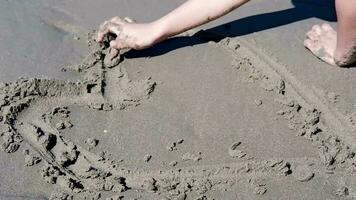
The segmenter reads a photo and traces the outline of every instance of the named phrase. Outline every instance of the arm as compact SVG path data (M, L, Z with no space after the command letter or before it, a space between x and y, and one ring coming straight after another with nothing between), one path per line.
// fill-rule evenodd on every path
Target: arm
M168 38L216 19L228 13L249 1L250 0L189 0L165 16L151 23L143 24L134 23L115 17L110 20L103 23L99 31L97 40L100 42L103 41L104 36L110 32L116 34L117 36L116 40L110 43L111 47L118 49L128 48L139 49L143 49L151 46Z
M163 39L164 38L170 37L188 30L199 26L214 20L226 14L239 7L249 0L190 0L185 3L170 13L155 22L163 30L162 35Z

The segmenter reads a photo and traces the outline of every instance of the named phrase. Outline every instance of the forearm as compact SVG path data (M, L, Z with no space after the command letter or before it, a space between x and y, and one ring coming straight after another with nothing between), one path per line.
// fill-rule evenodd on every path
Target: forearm
M179 7L157 21L153 22L161 31L161 37L164 38L170 37L201 25L216 19L228 13L249 1L250 0L189 0L183 4Z

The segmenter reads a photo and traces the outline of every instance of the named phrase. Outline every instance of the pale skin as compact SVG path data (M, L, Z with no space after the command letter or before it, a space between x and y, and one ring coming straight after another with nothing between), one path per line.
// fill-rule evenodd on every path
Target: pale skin
M104 22L100 27L97 38L97 42L102 42L104 38L108 33L112 33L116 35L116 39L110 42L110 46L115 49L134 49L139 50L147 48L176 35L214 20L234 10L250 0L189 0L171 12L159 19L150 23L137 23L129 19L123 19L116 17ZM349 65L356 61L356 0L335 0L338 22L338 31L334 30L329 24L315 25L312 28L306 35L306 39L304 42L304 46L317 57L328 64L341 67Z

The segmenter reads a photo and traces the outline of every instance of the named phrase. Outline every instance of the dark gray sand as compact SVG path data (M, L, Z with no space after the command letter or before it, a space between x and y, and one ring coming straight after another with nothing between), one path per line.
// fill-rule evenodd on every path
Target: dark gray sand
M320 91L321 95L316 97L272 60L264 58L260 53L239 40L225 39L217 43L211 42L181 49L162 56L153 57L122 52L112 59L108 59L109 49L104 45L100 46L92 41L93 31L87 35L74 26L61 23L54 24L83 41L88 41L89 52L79 64L63 66L65 73L75 74L74 79L62 80L51 78L22 78L0 84L1 159L0 190L0 199L195 199L355 199L355 161L354 144L349 138L354 122L352 116L343 116L331 108L338 100L337 94ZM206 32L192 33L185 34L196 41L218 36ZM327 99L318 98L326 95Z
M77 72L81 79L75 82L50 79L26 78L1 84L1 96L2 150L10 155L17 155L21 149L25 167L38 168L36 172L26 172L50 185L52 189L43 191L52 199L113 198L173 199L240 198L269 198L286 195L282 191L288 189L289 198L301 198L312 195L321 198L352 194L351 179L354 168L354 152L322 118L322 112L309 105L287 81L275 74L260 70L268 65L257 57L248 57L252 54L236 40L229 39L196 47L200 52L201 60L211 61L198 63L195 67L187 67L193 48L177 52L187 59L173 63L169 57L154 59L126 59L120 54L108 61L106 57L110 51L104 44L100 46L91 40L93 34L89 34L89 54L80 64L70 66L64 69ZM327 190L319 183L331 179L329 187L335 192L316 192ZM337 184L340 180L347 182L341 189ZM297 187L307 191L302 195ZM255 99L263 99L263 104L258 101ZM219 64L225 67L216 68ZM152 74L152 78L144 74Z

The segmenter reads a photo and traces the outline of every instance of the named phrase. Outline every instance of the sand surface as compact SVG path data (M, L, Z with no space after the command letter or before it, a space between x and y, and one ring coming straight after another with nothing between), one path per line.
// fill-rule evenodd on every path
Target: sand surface
M140 21L149 21L162 15L183 1L86 1L30 1L3 1L0 7L0 58L1 62L0 87L0 127L2 139L0 157L0 199L250 199L356 199L355 186L354 119L352 115L352 94L342 95L347 89L335 92L332 87L319 88L289 68L295 64L288 56L271 50L279 45L267 45L271 49L261 48L265 43L253 43L249 36L232 36L228 38L222 34L232 31L227 25L205 31L194 30L144 51L123 53L113 60L106 60L109 49L92 42L93 29L104 19L115 15L130 16ZM255 4L251 4L246 10L255 8ZM288 57L280 62L279 57ZM142 12L143 8L153 12Z

